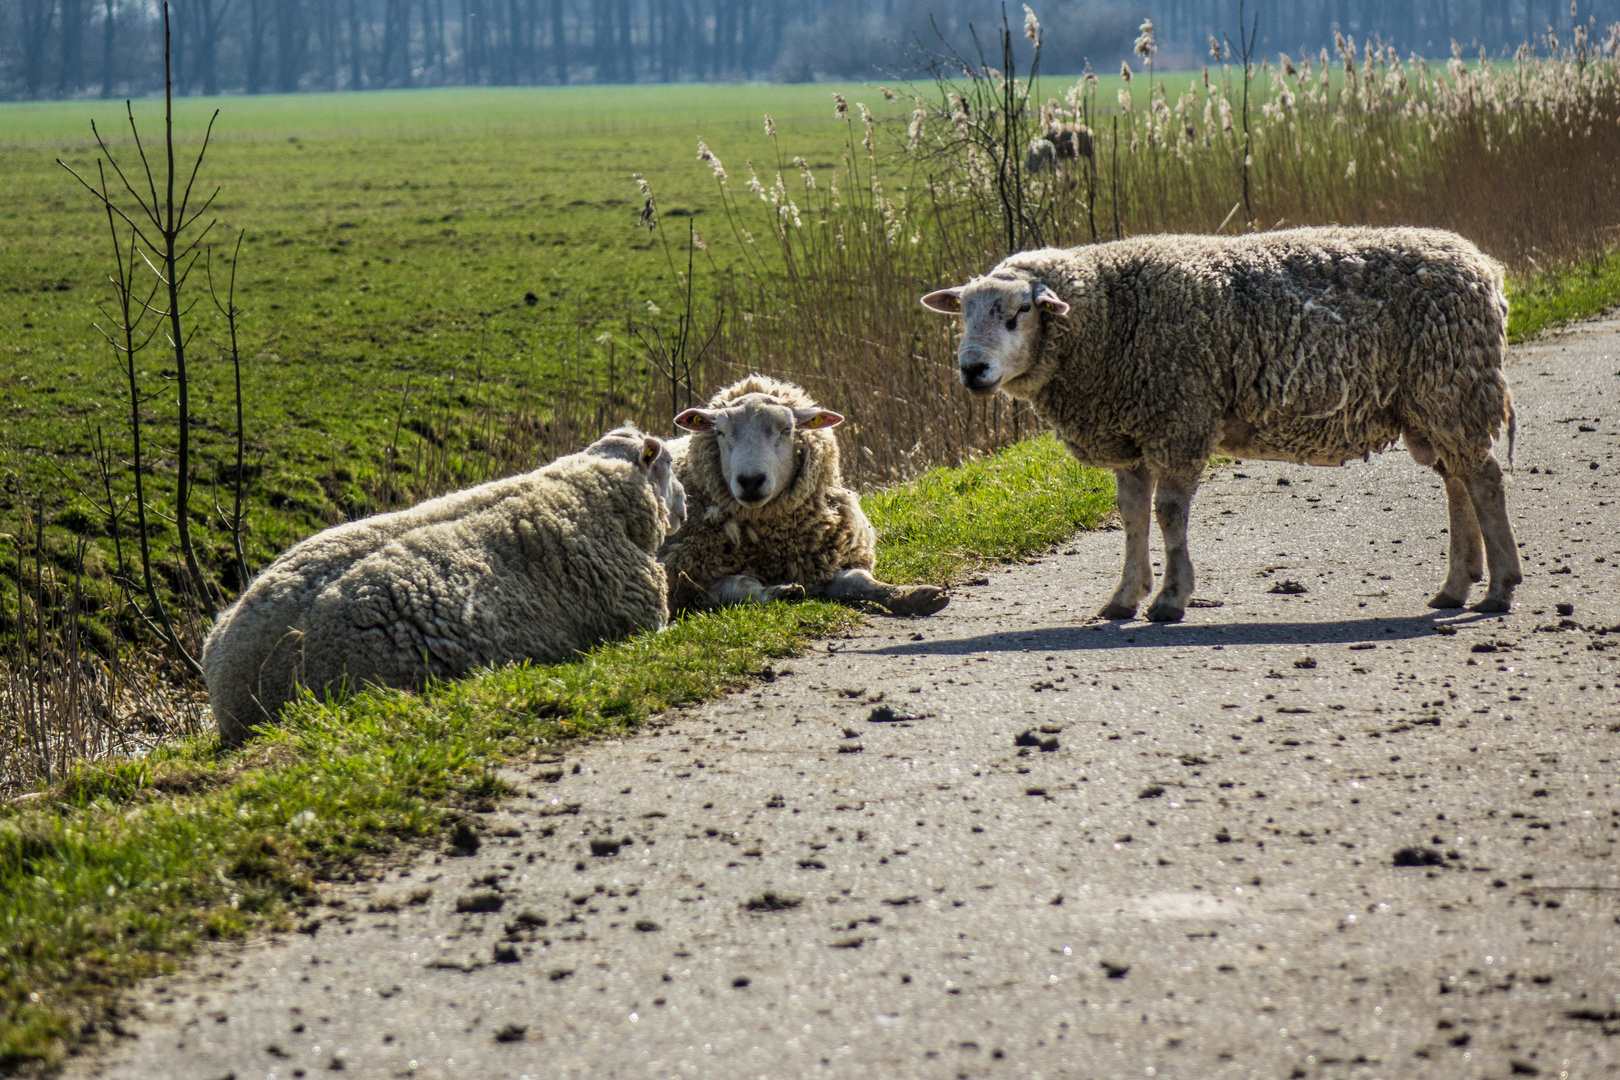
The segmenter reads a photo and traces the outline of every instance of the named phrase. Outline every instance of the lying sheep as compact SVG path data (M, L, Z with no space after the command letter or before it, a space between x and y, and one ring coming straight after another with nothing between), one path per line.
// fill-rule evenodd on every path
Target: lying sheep
M1189 506L1203 464L1212 453L1329 466L1384 450L1402 436L1413 458L1444 476L1450 516L1450 571L1431 607L1459 608L1488 560L1492 580L1476 611L1507 612L1522 575L1499 465L1490 448L1505 424L1511 445L1514 420L1509 388L1502 372L1507 312L1502 267L1455 234L1436 230L1307 228L1244 236L1151 236L1067 250L1049 249L1014 254L985 276L922 298L930 309L964 315L958 374L968 390L1028 401L1080 462L1114 470L1127 542L1122 582L1100 615L1129 619L1153 585L1148 550L1148 506L1153 500L1165 542L1165 580L1147 615L1154 621L1180 621L1194 586L1186 539Z
M236 744L307 687L316 693L366 684L408 688L484 666L526 660L556 663L607 638L664 627L668 592L656 549L684 518L684 494L673 474L673 458L660 440L621 427L580 452L529 473L474 487L403 510L336 526L303 541L274 561L219 618L206 640L203 661L212 709L222 740Z
M799 386L753 374L715 394L707 408L687 409L675 418L677 426L694 433L671 444L692 509L684 527L659 552L671 584L672 606L681 609L817 596L846 601L871 601L898 615L930 615L949 603L945 591L932 585L898 586L876 581L871 572L875 558L875 533L854 492L842 486L838 446L832 431L845 418L815 404Z
M1031 140L1026 151L1026 171L1031 173L1055 170L1059 161L1093 157L1093 142L1090 130L1083 126L1069 123L1049 127L1043 134Z

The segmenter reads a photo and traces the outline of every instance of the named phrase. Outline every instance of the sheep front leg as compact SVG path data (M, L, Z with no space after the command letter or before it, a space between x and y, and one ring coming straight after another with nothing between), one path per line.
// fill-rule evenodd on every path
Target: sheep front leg
M1515 537L1506 511L1505 486L1500 465L1493 456L1487 456L1480 468L1465 481L1481 530L1490 577L1487 594L1473 609L1478 612L1505 612L1511 610L1514 588L1523 581Z
M950 601L944 589L931 585L899 586L878 581L869 571L857 567L838 572L832 581L814 592L828 599L847 602L860 601L876 603L896 616L930 615L944 608Z
M707 590L716 604L722 606L766 603L777 600L797 600L805 598L805 591L802 586L795 584L767 586L751 575L737 574L722 579Z
M1105 619L1129 619L1134 617L1138 603L1152 590L1153 577L1149 555L1149 513L1154 490L1154 478L1150 470L1143 466L1132 470L1116 470L1116 503L1122 518L1125 534L1125 557L1119 588L1098 614Z
M1146 615L1153 622L1176 622L1181 620L1194 589L1194 572L1188 551L1187 532L1191 503L1197 484L1196 473L1190 476L1161 476L1156 479L1155 510L1163 537L1165 552L1163 585Z
M1473 583L1482 579L1484 572L1484 545L1481 527L1467 484L1456 475L1444 475L1444 483L1447 497L1450 535L1448 575L1440 592L1428 601L1429 606L1441 609L1461 608Z

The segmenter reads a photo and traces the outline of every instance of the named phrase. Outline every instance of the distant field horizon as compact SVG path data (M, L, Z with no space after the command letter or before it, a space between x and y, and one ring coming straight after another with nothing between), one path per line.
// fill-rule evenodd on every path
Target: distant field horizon
M213 108L222 110L215 138L264 138L291 133L319 137L365 134L421 132L424 124L434 130L496 131L532 126L537 120L524 114L524 106L549 106L560 110L545 121L562 129L668 128L672 122L708 130L716 123L756 122L769 112L779 125L817 121L832 122L832 93L865 102L876 112L911 111L913 92L933 96L933 83L875 82L824 83L652 83L511 87L456 87L174 97L176 131L199 136ZM124 123L123 97L0 102L0 146L95 145L88 126L91 117L122 141L124 132L108 130L112 118ZM132 98L139 123L161 123L163 97L159 94ZM1059 94L1082 76L1041 74L1046 94ZM891 104L881 94L884 85L901 97ZM1112 103L1115 87L1105 84L1103 97ZM1116 72L1105 83L1119 82Z

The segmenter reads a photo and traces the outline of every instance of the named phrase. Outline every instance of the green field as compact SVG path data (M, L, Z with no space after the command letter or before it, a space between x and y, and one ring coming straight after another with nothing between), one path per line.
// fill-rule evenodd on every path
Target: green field
M544 389L565 366L605 354L597 335L623 331L627 314L648 318L648 300L668 307L675 292L666 255L636 223L641 204L631 173L642 172L655 184L666 217L691 214L722 265L728 261L721 223L704 215L714 201L714 181L694 155L701 136L728 162L771 154L760 119L773 111L786 144L815 161L837 161L844 131L832 120L832 89L883 102L880 93L857 87L696 87L461 90L178 101L176 127L189 154L215 106L221 110L198 190L222 189L213 209L221 256L239 231L246 232L239 281L251 460L265 465L263 499L304 511L255 519L258 556L363 504L357 489L387 443L406 387L445 386ZM126 168L139 168L119 102L0 105L0 189L8 195L0 219L0 344L4 509L17 488L45 494L54 513L73 498L62 472L83 485L89 435L97 425L121 434L124 405L115 359L94 328L112 260L103 214L55 158L93 176L97 155L89 126L93 117ZM200 464L231 457L229 367L219 362L220 319L209 317L193 351ZM162 103L136 102L136 117L148 142L161 134ZM141 366L154 377L173 365L154 347Z

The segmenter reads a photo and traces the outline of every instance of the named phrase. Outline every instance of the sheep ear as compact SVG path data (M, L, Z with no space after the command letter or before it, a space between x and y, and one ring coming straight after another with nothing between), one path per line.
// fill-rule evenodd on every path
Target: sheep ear
M961 312L961 296L964 290L965 286L958 286L932 292L923 296L920 301L925 307L938 312L950 314L956 314Z
M1065 302L1052 290L1044 284L1036 284L1032 290L1034 305L1042 310L1061 316L1069 312L1070 306Z
M796 427L802 430L830 429L842 423L845 418L842 414L830 410L818 408L797 408L793 410Z
M713 411L696 408L690 408L675 416L674 423L678 428L693 432L705 432L713 429L715 425L715 415Z
M639 459L641 467L650 470L655 464L663 451L663 443L657 438L649 436L644 439Z

